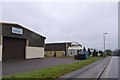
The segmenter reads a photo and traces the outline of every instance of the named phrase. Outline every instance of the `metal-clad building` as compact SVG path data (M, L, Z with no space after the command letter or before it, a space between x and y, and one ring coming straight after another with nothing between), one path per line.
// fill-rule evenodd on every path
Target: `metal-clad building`
M18 24L11 23L7 23L1 22L0 25L0 61L5 61L13 59L24 59L39 58L43 58L44 56L44 47L45 39L46 39L45 37L34 32Z
M64 55L66 55L67 48L69 43L64 42L62 43L49 43L45 44L45 55L48 56L60 57Z
M46 56L50 56L54 57L52 56L56 57L60 57L66 55L71 56L75 55L78 51L79 49L79 52L82 48L82 45L78 44L80 43L74 42L62 42L60 43L49 43L45 44L45 54Z

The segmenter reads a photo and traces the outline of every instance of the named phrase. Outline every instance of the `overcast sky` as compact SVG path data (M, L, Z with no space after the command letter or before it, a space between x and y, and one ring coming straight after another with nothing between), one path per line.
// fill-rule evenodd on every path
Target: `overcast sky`
M75 41L87 47L99 49L103 50L103 33L108 33L106 36L106 48L114 49L118 48L118 7L117 2L5 2L3 3L2 1L2 14L1 13L0 16L2 15L2 18L0 21L16 22L21 24L34 31L37 32L46 37L46 42L50 42L69 41Z

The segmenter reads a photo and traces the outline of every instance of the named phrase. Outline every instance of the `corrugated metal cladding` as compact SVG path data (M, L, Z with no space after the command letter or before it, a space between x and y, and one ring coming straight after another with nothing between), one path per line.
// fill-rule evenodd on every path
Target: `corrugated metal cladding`
M51 55L52 54L56 54L56 58L58 54L58 56L59 56L63 55L61 56L66 55L67 50L71 43L72 42L66 42L68 43L64 42L62 43L51 43L45 44L45 48L46 56L49 56L49 53Z
M65 51L66 49L66 43L55 43L51 44L45 44L45 51Z
M45 37L44 37L29 30L17 24L2 24L2 36L11 37L25 39L29 39L29 46L42 47L44 47L44 41ZM22 35L14 34L10 31L12 31L12 27L19 28L23 30L23 34Z
M0 27L0 50L3 50L0 53L1 57L0 55L0 61L2 58L2 61L6 61L10 59L28 59L26 58L30 56L30 58L43 58L44 56L44 51L45 39L46 39L45 37L34 32L25 28L22 26L18 24L6 23L0 23L0 25L3 25L1 26ZM33 52L30 52L28 48L31 48Z
M45 51L66 51L66 50L68 47L68 45L69 47L71 43L47 43L49 44L45 44Z

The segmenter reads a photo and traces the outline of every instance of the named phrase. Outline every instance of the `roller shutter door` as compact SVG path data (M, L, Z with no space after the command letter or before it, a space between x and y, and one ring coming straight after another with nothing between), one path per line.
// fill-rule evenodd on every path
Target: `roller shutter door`
M5 61L15 59L25 59L25 50L26 40L22 39L14 38L7 37L3 37L3 56L2 57L3 61Z

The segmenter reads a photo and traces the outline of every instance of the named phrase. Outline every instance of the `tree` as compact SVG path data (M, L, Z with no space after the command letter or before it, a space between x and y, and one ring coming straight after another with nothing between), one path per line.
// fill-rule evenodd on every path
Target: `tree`
M98 56L98 51L96 51L95 56L99 57Z
M112 55L112 50L108 49L106 50L105 51L108 56L110 56Z
M113 51L113 55L116 56L120 56L120 49L116 49Z
M101 50L99 51L101 58L103 56L103 52Z
M89 48L88 47L89 57L91 54L91 52Z
M96 55L96 50L94 50L93 53L93 57L97 56Z
M83 51L86 51L86 48L84 46Z
M118 56L120 56L120 48L118 51Z

